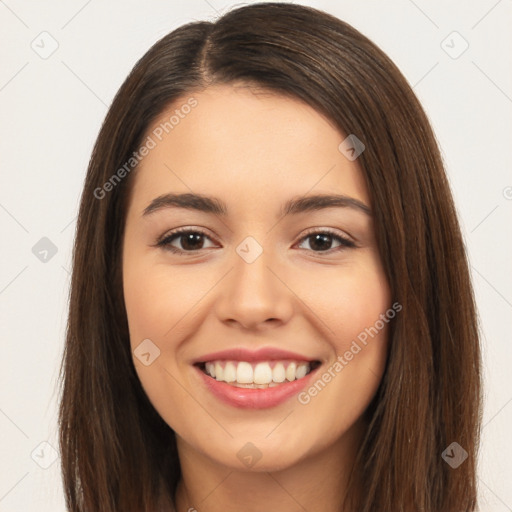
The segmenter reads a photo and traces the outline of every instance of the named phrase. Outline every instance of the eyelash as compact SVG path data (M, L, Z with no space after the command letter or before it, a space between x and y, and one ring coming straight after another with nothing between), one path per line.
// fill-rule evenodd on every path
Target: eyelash
M155 245L176 254L182 256L186 254L194 254L204 249L200 249L188 251L179 249L170 245L170 243L184 234L199 234L209 238L208 234L199 229L180 228L159 239ZM325 234L340 242L340 246L335 248L329 249L325 251L311 251L318 254L329 254L349 248L355 248L356 244L347 238L341 236L336 232L330 229L326 228L325 229L308 231L298 242L301 243L310 237L316 234Z

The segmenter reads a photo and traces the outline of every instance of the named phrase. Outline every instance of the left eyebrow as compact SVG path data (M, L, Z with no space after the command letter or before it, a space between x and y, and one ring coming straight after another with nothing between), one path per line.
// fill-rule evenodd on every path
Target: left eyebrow
M333 207L350 208L364 213L370 216L372 215L371 209L364 203L354 198L343 195L334 195L318 194L316 195L306 196L299 198L294 198L286 202L281 211L281 215L284 216L291 214L296 214L308 211L314 211Z
M145 208L142 215L145 216L162 209L175 207L193 210L219 215L226 217L228 210L226 204L218 198L191 193L177 194L169 193L160 196L152 200L150 204ZM343 195L336 195L319 194L290 199L283 206L278 217L302 213L309 211L316 211L333 207L350 208L370 216L372 215L371 209L364 203L354 198Z

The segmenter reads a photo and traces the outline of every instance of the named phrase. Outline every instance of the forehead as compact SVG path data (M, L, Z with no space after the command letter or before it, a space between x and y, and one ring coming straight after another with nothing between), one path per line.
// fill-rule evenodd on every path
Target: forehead
M154 196L171 191L203 193L224 197L226 203L243 201L247 205L257 203L259 199L278 200L311 192L320 193L337 192L349 195L369 205L369 199L362 171L357 161L351 161L340 151L339 146L346 136L327 118L300 100L272 92L257 90L246 86L216 85L201 91L183 95L166 108L147 129L145 140L151 139L152 150L141 160L134 177L134 197L150 201Z

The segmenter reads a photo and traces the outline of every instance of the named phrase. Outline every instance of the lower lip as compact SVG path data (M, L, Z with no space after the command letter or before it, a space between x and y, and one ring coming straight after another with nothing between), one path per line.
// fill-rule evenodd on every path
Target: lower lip
M318 369L316 368L302 378L294 381L281 384L271 388L260 389L240 388L215 379L205 374L199 367L195 366L208 390L219 399L232 406L240 408L253 409L261 409L274 407L284 402L304 389Z

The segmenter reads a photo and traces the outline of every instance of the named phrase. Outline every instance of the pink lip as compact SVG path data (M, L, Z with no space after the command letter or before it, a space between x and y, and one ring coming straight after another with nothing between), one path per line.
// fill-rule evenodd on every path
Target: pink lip
M207 388L213 395L229 405L240 408L251 409L261 409L274 407L284 402L301 391L305 387L310 383L313 375L317 372L318 368L314 369L304 377L294 381L281 384L275 387L263 389L259 389L239 388L217 380L207 375L197 366L194 367L199 374ZM223 359L216 354L216 359ZM232 359L232 351L230 351L230 359Z
M253 351L242 348L237 348L225 350L207 354L193 361L192 364L202 363L210 361L221 360L246 361L246 362L280 360L291 360L311 362L315 360L296 353L275 348L269 347Z

